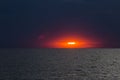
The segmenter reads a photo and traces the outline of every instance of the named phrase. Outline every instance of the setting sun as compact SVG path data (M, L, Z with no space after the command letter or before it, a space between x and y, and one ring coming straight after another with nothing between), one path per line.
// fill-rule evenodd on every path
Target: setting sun
M71 45L75 45L77 43L75 42L68 42L67 44Z
M67 35L69 36L65 35L64 36L60 36L52 38L52 39L45 42L44 41L43 47L48 48L92 48L95 47L93 48L98 47L101 45L100 42L94 39L87 37L74 35L74 36Z
M89 39L80 38L72 37L62 37L58 38L54 40L51 40L48 44L47 42L48 47L53 48L89 48L96 47L96 42Z

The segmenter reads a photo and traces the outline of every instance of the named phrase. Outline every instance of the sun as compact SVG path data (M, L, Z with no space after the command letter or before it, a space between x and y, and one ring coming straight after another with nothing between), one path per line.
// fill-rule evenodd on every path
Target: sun
M75 42L67 42L68 45L75 45L77 43Z
M67 41L65 45L64 43L63 46L65 48L77 48L78 46L77 42L75 41Z
M96 40L90 39L92 38L88 39L90 38L85 38L81 36L79 37L80 36L76 37L78 36L73 37L75 36L70 37L72 36L66 36L64 37L65 36L62 37L54 38L48 41L46 41L46 44L45 42L43 46L45 46L45 48L90 48L97 47L102 44L100 43Z

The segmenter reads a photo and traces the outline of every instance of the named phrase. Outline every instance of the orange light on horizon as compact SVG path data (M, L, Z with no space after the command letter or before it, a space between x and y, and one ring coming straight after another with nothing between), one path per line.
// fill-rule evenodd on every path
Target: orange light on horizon
M69 42L66 44L71 45L75 45L77 43L75 42Z
M40 36L39 39L37 39L34 46L44 48L99 48L103 46L103 41L100 39L96 37L83 35L81 34L65 34L63 35L53 36L46 38L44 37L43 39L43 36Z
M99 45L99 43L91 39L85 38L80 38L76 37L78 38L74 37L59 37L61 38L57 38L46 43L46 46L49 48L89 48L98 47Z

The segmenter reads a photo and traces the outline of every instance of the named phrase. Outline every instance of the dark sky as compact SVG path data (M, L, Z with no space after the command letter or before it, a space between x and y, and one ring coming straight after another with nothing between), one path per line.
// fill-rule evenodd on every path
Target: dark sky
M3 48L22 48L37 47L34 45L36 40L37 42L39 38L43 38L44 36L46 40L50 40L51 38L59 35L63 35L68 33L73 34L81 34L81 33L88 36L99 39L103 41L103 47L109 48L110 47L120 47L120 20L120 1L118 0L8 0L10 1L5 0L0 2L1 8L0 15L1 19L0 28L0 47Z

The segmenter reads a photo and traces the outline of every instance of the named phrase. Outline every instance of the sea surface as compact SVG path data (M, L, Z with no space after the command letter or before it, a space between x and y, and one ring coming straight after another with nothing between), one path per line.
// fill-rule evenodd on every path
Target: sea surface
M120 49L19 49L15 48L17 49L0 49L0 80L120 80Z

